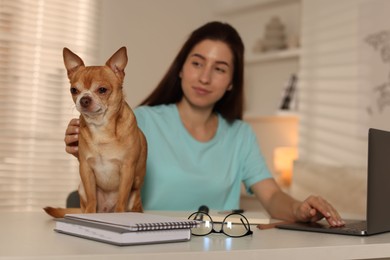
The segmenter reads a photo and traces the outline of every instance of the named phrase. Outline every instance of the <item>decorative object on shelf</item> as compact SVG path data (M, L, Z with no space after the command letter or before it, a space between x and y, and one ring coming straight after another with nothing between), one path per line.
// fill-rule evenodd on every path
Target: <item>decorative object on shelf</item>
M279 17L276 16L271 18L271 19L265 28L264 37L257 39L254 45L252 50L256 53L261 52L276 51L288 49L298 49L300 46L300 42L298 34L293 34L287 35L285 31L285 27L282 23Z
M300 47L300 40L298 35L296 34L292 34L287 36L286 45L287 49L296 49Z
M266 25L265 29L264 38L262 43L264 51L269 51L285 49L286 47L286 40L285 27L282 23L279 17L275 16L271 18L271 19Z
M279 109L284 111L289 110L291 110L293 101L294 99L294 94L296 90L297 78L298 77L294 74L292 74L284 90L281 104L280 105Z
M258 52L264 52L264 46L263 39L259 38L261 39L258 39L255 43L253 47L253 52L257 53Z

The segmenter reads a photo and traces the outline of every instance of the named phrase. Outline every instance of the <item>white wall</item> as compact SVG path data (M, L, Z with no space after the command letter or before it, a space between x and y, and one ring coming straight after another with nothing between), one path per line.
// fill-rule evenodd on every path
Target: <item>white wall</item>
M360 68L360 73L364 75L365 79L360 82L361 88L366 95L365 111L368 118L369 126L372 127L386 130L390 130L390 122L389 118L390 114L390 61L389 55L390 45L390 17L387 12L390 8L390 1L386 0L360 0L359 31Z
M102 0L100 51L99 59L100 63L104 63L114 52L122 46L126 46L128 50L129 62L126 69L126 75L124 87L130 107L137 106L155 87L166 71L177 53L191 31L212 19L212 11L207 0L166 0L162 1L154 0Z

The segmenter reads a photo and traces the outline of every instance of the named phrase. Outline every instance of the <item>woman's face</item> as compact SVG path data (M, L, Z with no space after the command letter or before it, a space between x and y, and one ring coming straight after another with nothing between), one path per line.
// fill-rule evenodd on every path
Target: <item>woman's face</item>
M232 87L231 85L233 73L233 55L228 45L221 41L205 40L197 44L188 55L180 73L182 88L184 94L183 98L192 105L199 108L213 108L216 102L223 97L226 91L230 90Z

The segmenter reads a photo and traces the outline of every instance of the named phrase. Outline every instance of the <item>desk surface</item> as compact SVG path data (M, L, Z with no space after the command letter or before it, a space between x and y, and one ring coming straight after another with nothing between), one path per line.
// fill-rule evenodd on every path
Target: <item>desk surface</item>
M177 259L222 259L226 260L231 259L312 259L345 259L382 258L390 255L390 233L381 234L364 238L360 237L292 231L275 229L259 230L253 227L254 235L241 238L229 238L220 234L213 234L206 237L194 237L188 242L120 247L57 233L53 231L54 221L42 212L17 213L13 212L0 212L0 259L91 259L95 260L104 259L114 260L119 259L146 259L159 260L168 259L172 260Z

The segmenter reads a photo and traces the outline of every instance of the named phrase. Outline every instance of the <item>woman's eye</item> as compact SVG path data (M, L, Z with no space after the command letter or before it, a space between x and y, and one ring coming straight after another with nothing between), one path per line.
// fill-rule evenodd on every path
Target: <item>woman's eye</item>
M73 87L72 88L71 86L70 91L72 95L78 94L78 92L77 88Z
M99 94L105 94L107 92L107 88L103 87L100 87L98 90Z
M217 72L224 73L226 72L226 69L221 67L216 67Z
M201 65L201 63L196 61L193 61L192 64L193 65L196 67L200 67Z

